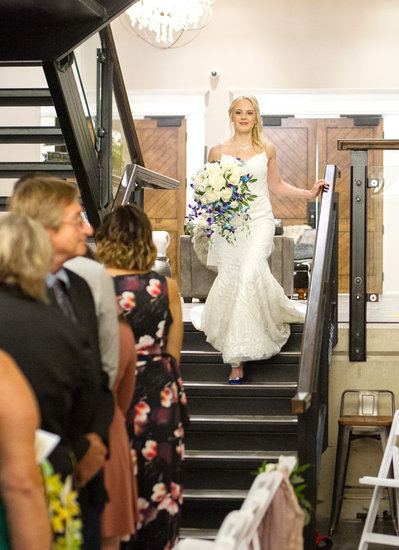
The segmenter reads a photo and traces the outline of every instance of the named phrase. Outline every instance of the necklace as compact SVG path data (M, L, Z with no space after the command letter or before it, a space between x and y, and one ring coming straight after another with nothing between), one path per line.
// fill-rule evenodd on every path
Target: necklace
M239 144L234 141L236 140L232 140L237 147L241 150L245 151L252 147L252 143L244 147L239 145Z

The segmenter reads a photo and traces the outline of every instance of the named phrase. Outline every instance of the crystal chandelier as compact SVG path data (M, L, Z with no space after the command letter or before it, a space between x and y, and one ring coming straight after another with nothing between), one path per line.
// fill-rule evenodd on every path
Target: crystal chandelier
M169 46L175 42L183 31L190 30L196 30L202 27L208 23L212 14L211 5L215 0L139 0L130 8L127 11L134 29L141 37L151 43Z

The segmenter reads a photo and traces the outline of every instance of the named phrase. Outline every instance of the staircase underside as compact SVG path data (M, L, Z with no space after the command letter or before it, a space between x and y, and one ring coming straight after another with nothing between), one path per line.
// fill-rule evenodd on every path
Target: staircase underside
M44 61L59 60L72 51L85 40L108 24L136 2L136 0L42 0L38 2L30 0L2 0L0 7L0 63L11 63L22 62L26 64Z

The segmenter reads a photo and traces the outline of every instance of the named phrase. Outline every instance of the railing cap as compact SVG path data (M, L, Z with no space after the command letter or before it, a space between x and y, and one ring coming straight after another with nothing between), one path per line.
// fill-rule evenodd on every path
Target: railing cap
M350 150L354 151L367 150L399 150L399 140L391 139L371 139L367 140L355 139L338 139L337 142L337 150Z

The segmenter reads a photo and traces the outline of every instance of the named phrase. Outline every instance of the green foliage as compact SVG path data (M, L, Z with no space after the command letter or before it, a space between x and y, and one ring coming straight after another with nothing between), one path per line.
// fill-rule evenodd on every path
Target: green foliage
M302 475L310 466L310 464L305 464L300 466L297 457L296 464L289 478L290 481L299 504L304 514L304 525L307 525L310 521L312 506L310 502L305 498L304 492L307 486L304 478ZM257 475L263 472L277 470L279 463L272 463L264 461L257 471L252 474Z

